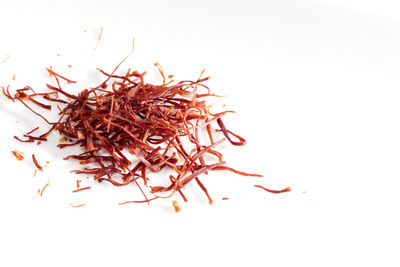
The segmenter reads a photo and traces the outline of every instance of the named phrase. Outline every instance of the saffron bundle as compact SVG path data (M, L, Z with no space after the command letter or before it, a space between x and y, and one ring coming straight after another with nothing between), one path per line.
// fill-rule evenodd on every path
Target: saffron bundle
M19 102L49 125L49 129L43 134L33 135L37 128L25 134L22 138L13 137L21 142L43 142L51 132L58 131L62 137L58 147L62 148L74 146L83 148L83 153L66 156L65 160L72 159L78 161L83 167L72 172L92 176L97 182L106 182L118 187L136 184L143 196L143 200L128 201L124 203L144 203L160 198L168 198L178 192L185 202L187 199L183 192L185 186L193 181L202 189L211 205L213 201L199 177L211 171L227 171L246 176L262 176L257 174L251 174L236 170L226 165L222 155L216 147L223 142L227 141L236 146L243 146L246 142L244 138L227 129L222 119L225 114L233 112L228 110L213 114L209 110L205 98L211 96L215 96L205 84L209 77L191 81L186 80L178 82L168 81L160 65L156 64L163 78L162 84L156 85L144 82L144 73L128 70L125 74L115 75L118 65L111 74L99 69L106 80L96 87L82 90L77 94L70 94L61 87L61 82L77 83L49 69L49 74L55 79L56 85L47 84L48 91L44 93L37 93L29 86L20 89L12 96L8 89L2 92L12 101ZM172 174L165 176L169 185L165 186L151 184L150 175L168 169ZM51 110L57 106L59 118L53 123L40 113L40 109ZM206 144L200 142L199 133L204 128L209 140ZM218 139L213 130L213 125L218 125L218 129L224 135ZM210 156L216 159L210 162L205 161ZM78 187L77 191L87 189ZM149 189L143 191L143 186ZM148 196L149 191L153 196Z

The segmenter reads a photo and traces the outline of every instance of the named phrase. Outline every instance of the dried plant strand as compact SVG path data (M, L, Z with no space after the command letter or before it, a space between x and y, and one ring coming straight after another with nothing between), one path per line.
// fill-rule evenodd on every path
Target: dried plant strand
M219 166L214 168L213 167L213 171L218 170L226 171L230 171L237 174L244 176L262 177L263 177L263 175L257 174L252 174L236 170L230 167L224 166Z
M18 161L22 161L24 158L25 157L21 154L23 153L16 150L13 151L11 151L12 153Z
M117 204L119 205L123 205L133 203L149 203L147 202L152 201L159 198L157 197L153 197L153 198L146 200L131 201L127 201L120 203Z
M26 133L26 135L30 135L31 134L40 128L38 127L37 127L32 130Z
M46 69L49 73L50 75L55 77L56 78L60 78L64 80L68 83L76 83L76 81L74 81L64 77L65 76L62 76L59 74L55 72L50 68L46 68Z
M69 203L70 206L74 208L77 208L82 207L86 205L84 202L84 204L80 204L76 205L71 203Z
M79 191L87 190L91 188L91 186L87 186L87 187L78 188L78 189L72 191L72 193L81 192Z
M176 213L180 212L181 210L181 208L179 204L175 199L174 201L173 199L172 204Z
M41 171L43 171L43 167L39 164L36 158L35 154L32 154L32 158L33 162L37 168L38 169Z
M40 196L42 196L45 189L49 186L49 181L43 188L40 193Z
M281 190L275 190L266 188L260 185L254 185L255 187L260 188L268 192L276 194L287 192L290 192L291 190L291 188L289 187L285 188Z

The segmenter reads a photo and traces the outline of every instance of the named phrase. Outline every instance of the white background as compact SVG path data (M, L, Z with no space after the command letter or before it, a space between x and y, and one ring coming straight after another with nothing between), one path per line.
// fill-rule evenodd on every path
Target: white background
M110 72L131 49L131 38L135 38L135 52L122 67L148 71L149 82L160 82L153 63L160 62L168 74L175 74L178 79L196 79L203 68L212 78L209 84L214 92L229 96L220 101L238 112L224 119L229 128L248 139L246 147L221 146L229 165L241 170L263 174L264 178L243 177L221 172L201 178L216 202L211 207L196 186L187 187L188 204L177 197L183 211L174 214L170 199L150 204L117 206L118 202L140 198L136 187L121 189L87 180L82 183L93 187L90 191L71 194L77 176L68 172L78 165L60 159L67 153L54 148L58 135L52 135L48 143L40 146L19 143L11 138L39 125L43 131L46 126L17 104L10 103L4 96L0 98L1 129L0 134L1 193L0 198L0 266L324 266L399 266L399 214L400 108L400 6L394 1L295 1L291 0L269 1L75 1L15 1L1 0L0 5L0 61L9 56L8 60L0 65L0 85L10 84L12 90L28 85L41 90L50 80L43 69L49 66L80 83L65 88L74 91L98 84L103 77L95 71L96 66ZM253 188L254 183L279 189L289 186L294 190L290 193L275 195ZM50 161L43 172L34 177L30 153L35 153L41 162ZM18 163L10 152L15 149L25 152L26 159ZM50 185L41 197L33 199L37 189L44 186L49 179ZM104 29L98 48L94 51L101 25ZM85 207L73 209L68 204L88 203Z

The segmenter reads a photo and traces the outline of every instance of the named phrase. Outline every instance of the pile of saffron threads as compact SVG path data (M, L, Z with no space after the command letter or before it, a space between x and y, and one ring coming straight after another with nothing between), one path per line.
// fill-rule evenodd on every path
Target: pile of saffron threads
M204 98L211 96L215 96L205 84L209 77L203 78L201 74L197 81L186 80L178 82L167 80L160 65L156 64L163 79L161 86L144 82L144 73L129 70L121 75L114 74L120 65L110 74L98 69L105 77L105 81L93 88L83 90L76 95L69 93L62 88L61 83L77 83L50 69L46 69L55 80L55 85L47 84L48 92L36 93L34 89L28 86L20 89L12 96L8 88L3 90L4 95L14 102L19 102L49 125L48 130L41 134L33 135L38 127L20 137L14 136L19 142L44 142L52 131L59 131L63 141L58 144L59 149L72 146L80 146L84 152L63 158L79 161L82 167L72 172L92 176L97 182L106 182L118 187L135 183L144 198L140 200L129 201L119 204L148 202L160 198L168 198L177 193L187 202L184 190L186 185L195 181L207 197L209 204L214 202L199 177L211 171L228 171L245 176L263 176L239 171L226 165L222 155L216 147L226 140L235 146L245 145L245 139L226 128L222 119L224 115L233 111L223 111L212 115ZM167 186L151 184L152 173L157 173L164 169L170 170L171 174L165 176ZM51 110L55 108L58 112L58 120L53 123L40 113L40 109ZM200 142L199 133L200 129L205 129L208 141L206 144ZM219 139L213 133L213 125L218 125ZM210 163L206 159L212 158Z

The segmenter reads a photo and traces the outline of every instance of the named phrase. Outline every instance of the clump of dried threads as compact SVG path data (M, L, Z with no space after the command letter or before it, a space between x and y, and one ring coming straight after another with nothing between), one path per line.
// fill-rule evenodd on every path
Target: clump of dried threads
M211 171L227 171L246 176L262 176L239 171L225 165L222 154L216 150L216 146L227 140L233 145L240 146L245 144L245 139L227 129L222 120L223 115L234 111L225 111L211 114L204 98L210 96L215 96L204 83L210 78L200 78L195 81L182 81L178 82L168 81L159 64L155 64L163 77L163 84L155 85L144 82L144 73L129 70L121 75L114 74L121 63L110 74L98 69L107 78L99 85L89 89L85 89L76 95L66 92L61 86L62 80L68 83L77 83L55 72L51 68L46 70L56 80L56 85L47 84L48 92L37 93L29 86L20 89L12 96L8 89L2 91L11 101L18 101L50 126L46 132L36 136L32 135L38 127L24 135L24 139L13 137L22 142L38 142L47 141L47 136L54 131L58 131L62 137L57 147L62 148L73 146L80 146L85 151L79 154L68 156L64 159L77 159L84 168L73 171L78 174L92 175L97 182L107 182L115 186L125 186L134 182L144 196L143 200L127 201L119 204L136 203L144 203L160 198L168 198L178 192L185 202L187 199L183 192L186 185L194 180L205 194L210 204L214 202L199 177ZM157 173L163 170L168 170L173 174L165 176L169 185L153 185L150 178L152 173ZM53 123L31 106L34 105L40 109L51 110L56 106L60 117ZM225 138L214 136L211 126L216 122ZM209 142L200 143L199 132L202 128L207 131ZM143 190L143 184L153 196L149 198L147 193ZM211 157L215 159L211 162L205 161Z

